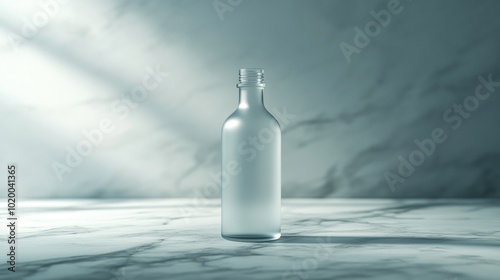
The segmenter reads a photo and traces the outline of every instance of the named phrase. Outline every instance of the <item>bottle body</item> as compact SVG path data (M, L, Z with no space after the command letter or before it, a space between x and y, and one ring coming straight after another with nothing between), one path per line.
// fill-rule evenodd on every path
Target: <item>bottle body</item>
M281 235L281 130L278 122L265 108L263 102L263 87L246 86L240 88L240 103L236 111L227 118L222 129L222 174L221 178L222 192L222 214L221 229L223 237L230 240L253 241L264 241L278 239Z

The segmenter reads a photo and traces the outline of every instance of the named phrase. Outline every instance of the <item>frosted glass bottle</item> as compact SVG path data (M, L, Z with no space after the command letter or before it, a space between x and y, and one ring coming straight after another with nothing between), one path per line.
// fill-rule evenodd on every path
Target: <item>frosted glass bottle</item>
M238 85L239 91L239 104L237 108L224 122L222 130L222 174L221 178L222 192L222 210L221 233L224 238L237 241L266 241L278 239L281 235L281 130L278 122L266 109L263 102L264 82L264 70L254 68L246 68L239 71L240 76Z

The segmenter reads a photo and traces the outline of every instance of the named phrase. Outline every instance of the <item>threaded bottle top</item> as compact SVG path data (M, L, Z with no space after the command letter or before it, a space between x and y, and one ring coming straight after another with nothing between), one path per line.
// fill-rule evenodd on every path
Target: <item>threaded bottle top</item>
M239 70L239 82L237 85L238 89L240 87L265 87L264 80L264 70L260 68L244 68Z

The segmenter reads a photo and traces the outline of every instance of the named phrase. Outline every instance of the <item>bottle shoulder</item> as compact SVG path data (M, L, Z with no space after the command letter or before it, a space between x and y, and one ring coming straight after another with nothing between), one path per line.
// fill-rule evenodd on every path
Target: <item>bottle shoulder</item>
M227 117L223 124L223 129L228 128L234 128L242 126L256 126L263 125L267 126L271 125L281 129L280 125L276 118L266 109L264 108L256 110L256 109L251 110L238 108L232 113Z
M274 121L278 123L277 119L275 118L273 114L269 112L266 108L260 108L258 109L251 109L253 110L245 109L237 109L230 114L225 120L225 122L236 119L247 120L252 120L256 121L261 120L270 120Z
M270 112L266 109L265 109L267 113L268 114L270 119L272 119L272 120L279 129L281 130L281 126L279 122L275 116Z

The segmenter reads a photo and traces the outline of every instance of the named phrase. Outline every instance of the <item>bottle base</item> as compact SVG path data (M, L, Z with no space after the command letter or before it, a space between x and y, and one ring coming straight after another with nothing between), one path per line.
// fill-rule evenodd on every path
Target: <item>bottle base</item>
M273 235L225 235L223 234L221 235L224 239L232 241L241 242L264 242L276 240L280 238L281 237L281 233L277 233Z

